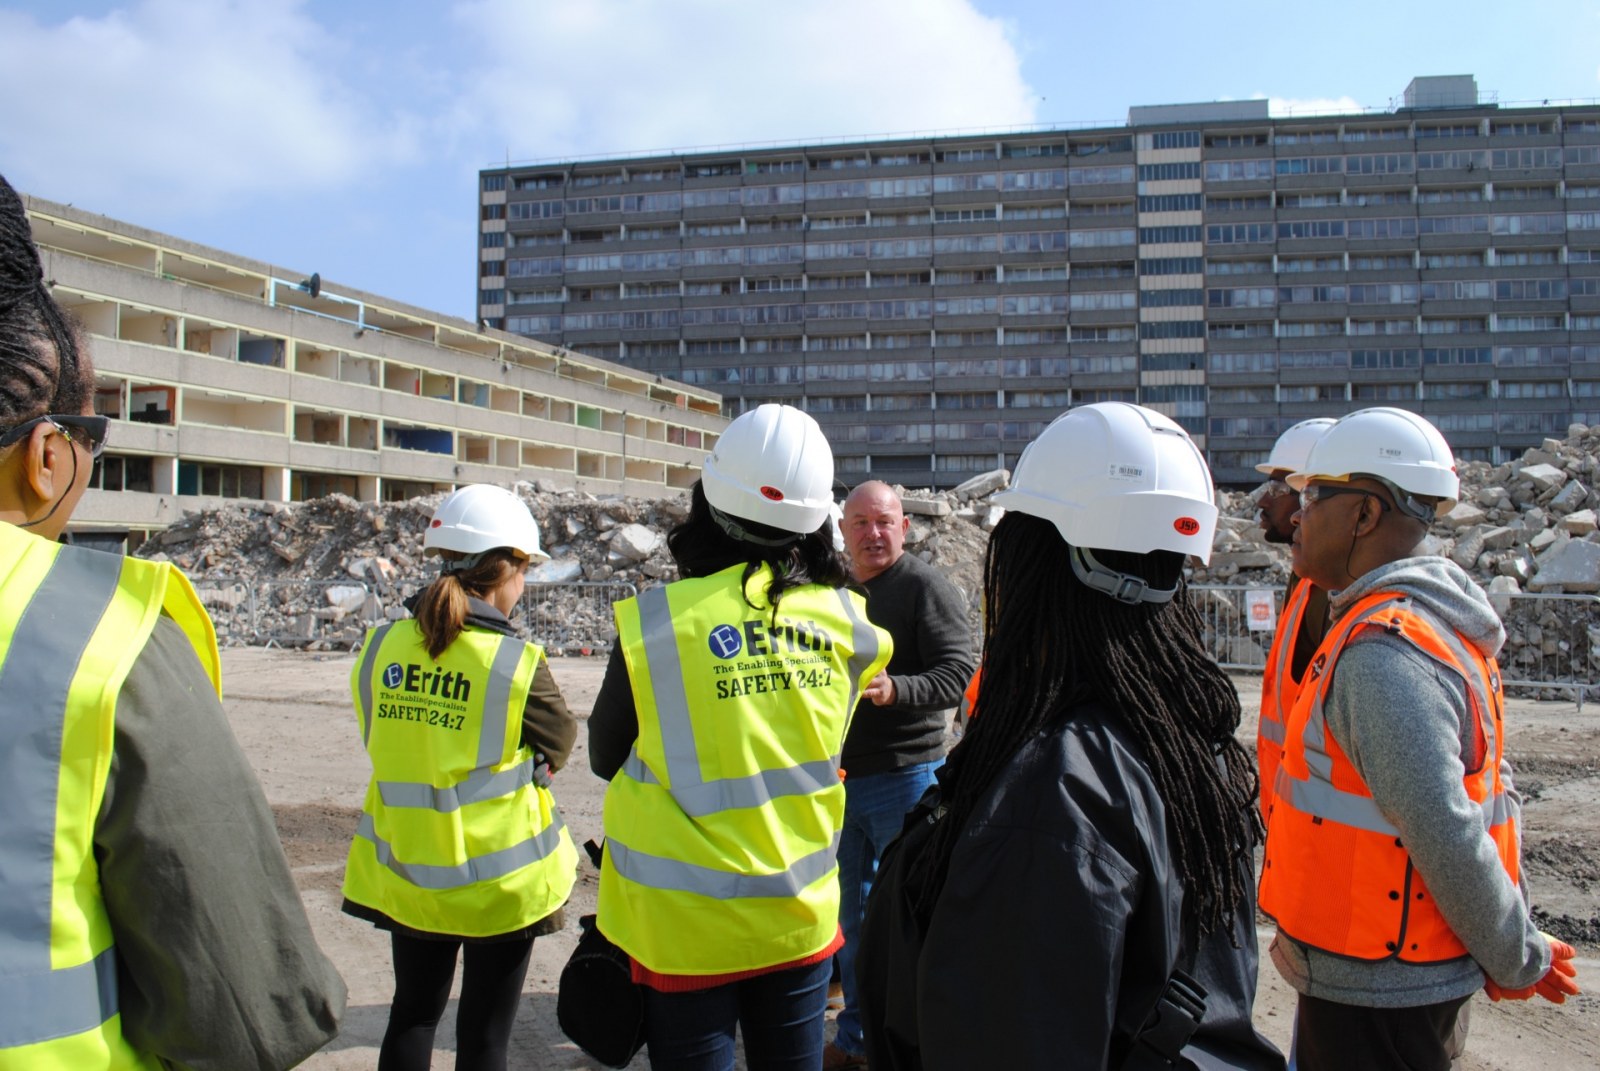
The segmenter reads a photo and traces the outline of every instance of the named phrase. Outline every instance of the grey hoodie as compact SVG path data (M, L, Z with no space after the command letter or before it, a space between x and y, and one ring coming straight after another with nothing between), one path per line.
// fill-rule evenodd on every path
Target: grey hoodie
M1481 812L1463 788L1465 727L1470 710L1463 684L1401 638L1376 629L1362 629L1336 661L1325 705L1326 725L1363 778L1383 815L1396 827L1444 917L1471 955L1425 966L1393 960L1361 961L1312 949L1279 933L1270 949L1279 972L1298 992L1341 1003L1372 1007L1411 1007L1465 997L1483 986L1485 973L1506 989L1526 987L1538 980L1550 966L1550 948L1530 918L1525 892L1509 879L1485 830ZM1498 653L1506 634L1485 595L1455 563L1440 557L1412 557L1372 570L1329 599L1335 621L1365 596L1390 590L1412 596L1417 607L1455 630L1487 657ZM1520 823L1520 799L1513 790L1509 763L1502 763L1502 779Z

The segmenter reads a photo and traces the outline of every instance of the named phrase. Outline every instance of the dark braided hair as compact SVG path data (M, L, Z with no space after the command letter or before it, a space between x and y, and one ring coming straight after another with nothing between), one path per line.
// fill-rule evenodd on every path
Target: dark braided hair
M771 568L773 576L765 596L776 620L777 608L784 590L813 583L840 589L850 583L847 565L833 548L831 531L825 522L816 532L796 537L787 546L764 546L734 538L717 524L699 479L692 486L689 516L670 530L666 538L670 553L684 578L707 576L739 564L745 565L741 584L746 583L764 563ZM793 534L739 517L738 524L758 537L777 540Z
M1240 721L1240 703L1231 681L1203 650L1200 618L1184 588L1168 603L1127 605L1085 587L1071 572L1068 546L1050 521L1014 511L1006 514L992 534L985 561L986 611L979 710L941 777L946 813L915 865L910 887L924 890L917 907L924 921L930 916L956 843L977 803L1029 738L1056 725L1077 705L1093 701L1119 717L1138 741L1166 811L1176 870L1184 883L1184 912L1205 934L1222 925L1249 888L1249 856L1261 833L1253 764L1233 734ZM1183 556L1163 550L1144 555L1094 549L1095 557L1110 569L1142 577L1153 587L1170 588L1181 581Z
M92 376L80 350L74 325L49 292L24 206L17 191L0 175L0 431L47 413L75 414L84 411L92 385Z

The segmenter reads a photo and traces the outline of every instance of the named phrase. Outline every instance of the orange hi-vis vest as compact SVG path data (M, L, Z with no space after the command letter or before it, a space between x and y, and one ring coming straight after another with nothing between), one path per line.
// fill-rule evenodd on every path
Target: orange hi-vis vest
M1285 935L1312 948L1361 960L1397 959L1412 963L1441 962L1469 954L1446 921L1405 848L1399 832L1384 815L1336 739L1327 731L1324 709L1328 687L1340 653L1359 628L1380 628L1403 638L1446 671L1463 679L1471 705L1463 789L1482 810L1484 826L1512 883L1519 881L1518 806L1506 792L1500 773L1504 747L1503 694L1498 664L1400 593L1383 591L1360 599L1324 638L1304 679L1290 716L1270 812L1259 902ZM1396 716L1405 716L1409 697L1395 696Z
M1293 654L1312 588L1310 581L1302 579L1290 591L1283 612L1279 617L1263 675L1257 742L1261 812L1264 821L1269 812L1273 787L1283 749L1286 725L1300 688L1292 673Z

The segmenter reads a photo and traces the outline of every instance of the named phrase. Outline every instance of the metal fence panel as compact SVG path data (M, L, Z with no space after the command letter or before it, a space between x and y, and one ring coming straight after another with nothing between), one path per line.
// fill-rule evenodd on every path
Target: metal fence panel
M254 642L257 610L255 586L251 581L233 577L207 577L191 579L196 592L211 617L220 646L248 645Z
M1490 600L1506 625L1508 640L1499 657L1506 691L1531 694L1536 698L1572 697L1581 712L1585 699L1600 698L1600 595L1518 593L1490 595ZM1241 585L1192 585L1188 591L1203 621L1202 635L1207 650L1223 667L1231 670L1262 671L1274 633L1250 628L1249 592L1271 591L1276 614L1282 611L1284 588Z
M630 582L610 581L580 581L563 583L529 583L513 615L513 623L519 625L531 639L553 653L588 654L609 651L615 630L612 608L613 603L638 595L637 586Z
M1600 596L1581 594L1514 593L1489 595L1507 629L1507 642L1499 657L1506 690L1532 691L1537 698L1573 697L1580 711L1587 698L1600 698Z

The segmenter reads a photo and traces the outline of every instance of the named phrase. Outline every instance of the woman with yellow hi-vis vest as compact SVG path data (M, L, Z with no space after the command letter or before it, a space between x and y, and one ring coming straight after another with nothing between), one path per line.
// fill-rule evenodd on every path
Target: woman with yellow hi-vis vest
M343 983L315 943L259 784L229 728L219 699L220 659L211 623L189 582L171 564L137 560L59 542L106 443L110 420L94 413L95 376L82 340L50 293L17 191L0 177L0 697L0 754L5 758L5 820L0 825L0 1070L65 1071L182 1066L284 1068L300 1063L334 1036L345 999Z
M423 1071L430 1066L435 1030L446 1006L461 949L464 973L455 1029L457 1071L504 1071L508 1042L535 937L557 931L576 875L577 853L549 789L551 771L564 765L576 736L576 722L565 705L541 648L518 638L508 616L522 595L529 560L544 558L537 524L521 498L505 488L477 484L459 489L440 503L424 536L424 553L443 558L442 574L408 605L415 617L371 629L352 674L352 690L373 774L346 868L344 910L391 932L396 988L378 1064L381 1071Z
M605 848L597 920L600 931L629 955L644 993L645 1036L653 1069L732 1069L736 1027L743 1033L748 1066L756 1071L820 1067L830 958L841 945L836 854L845 805L838 756L860 691L886 664L893 650L889 634L867 622L864 599L851 589L828 527L834 460L813 418L787 405L765 404L739 417L724 431L692 491L690 514L667 538L683 579L616 604L618 642L590 720L591 767L610 782L604 805Z

